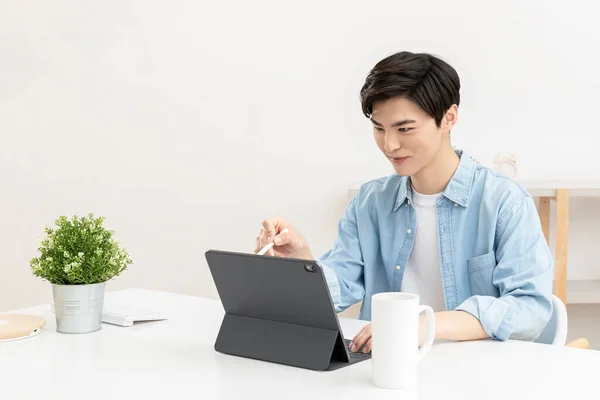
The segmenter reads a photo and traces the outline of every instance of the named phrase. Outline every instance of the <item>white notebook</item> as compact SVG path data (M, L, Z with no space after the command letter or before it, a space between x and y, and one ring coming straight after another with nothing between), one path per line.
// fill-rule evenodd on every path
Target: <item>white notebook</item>
M110 301L105 300L102 318L102 322L125 327L133 326L135 322L168 320L168 316L163 312L159 312L146 307ZM54 312L54 303L51 303L52 312Z

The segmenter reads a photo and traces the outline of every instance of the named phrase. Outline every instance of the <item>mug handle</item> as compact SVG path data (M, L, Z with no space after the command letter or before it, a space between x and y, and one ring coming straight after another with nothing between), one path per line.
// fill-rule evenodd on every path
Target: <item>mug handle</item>
M431 347L433 343L435 335L435 322L433 309L429 306L425 305L421 305L418 309L418 315L425 311L426 315L426 326L427 335L424 343L421 347L418 352L418 357L417 361L419 361L427 354Z

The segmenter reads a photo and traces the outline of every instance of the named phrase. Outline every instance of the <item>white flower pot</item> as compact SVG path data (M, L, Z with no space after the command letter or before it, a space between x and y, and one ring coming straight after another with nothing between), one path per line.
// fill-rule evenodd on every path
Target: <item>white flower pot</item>
M94 332L101 329L102 317L104 301L104 295L106 282L88 285L57 285L53 284L53 291L55 314L57 326L57 332L62 333L78 334Z

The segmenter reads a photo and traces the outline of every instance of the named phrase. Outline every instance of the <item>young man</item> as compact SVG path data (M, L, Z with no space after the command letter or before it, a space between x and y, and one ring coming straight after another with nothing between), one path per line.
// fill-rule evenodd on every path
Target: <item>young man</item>
M503 175L476 164L467 154L453 149L449 134L458 120L460 78L451 66L432 55L402 52L383 59L370 71L360 93L363 113L371 120L376 144L393 165L396 175L375 180L363 185L339 222L338 237L332 249L317 260L323 267L337 312L362 301L360 319L371 320L371 296L379 292L404 291L419 294L422 304L431 305L435 312L436 338L461 341L487 338L533 340L541 333L552 313L552 258L543 234L533 199L524 189ZM290 222L281 217L267 218L256 242L257 250L273 240L275 245L267 254L277 256L313 259L308 243ZM368 352L371 348L371 326L367 325L353 340L350 350ZM290 232L280 233L286 227Z

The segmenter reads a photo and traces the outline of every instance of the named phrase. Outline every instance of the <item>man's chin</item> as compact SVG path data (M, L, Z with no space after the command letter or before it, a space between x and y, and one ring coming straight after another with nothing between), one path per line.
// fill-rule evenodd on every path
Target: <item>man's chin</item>
M394 169L397 175L402 176L411 176L415 174L414 168L410 168L409 166L402 165L400 166L394 166Z

